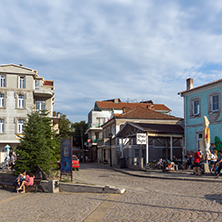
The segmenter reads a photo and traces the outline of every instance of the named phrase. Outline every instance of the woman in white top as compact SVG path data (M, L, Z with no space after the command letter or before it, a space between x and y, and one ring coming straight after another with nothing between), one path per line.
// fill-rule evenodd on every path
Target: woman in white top
M211 155L211 167L210 171L212 175L213 168L214 170L216 175L216 163L218 158L217 154L217 150L215 149L214 149L212 154Z

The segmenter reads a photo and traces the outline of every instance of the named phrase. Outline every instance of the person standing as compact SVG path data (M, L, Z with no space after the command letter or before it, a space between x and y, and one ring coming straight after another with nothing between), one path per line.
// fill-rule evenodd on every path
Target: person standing
M216 166L218 166L217 178L219 177L221 169L222 169L222 150L219 150L218 152L220 156L219 155L218 162L217 161Z
M214 168L215 174L216 176L216 163L218 158L217 155L217 151L218 150L214 149L212 154L211 155L211 167L210 171L211 175Z
M194 159L195 171L195 175L198 176L199 175L200 177L200 161L203 156L202 153L201 149L199 147L198 151L194 154Z

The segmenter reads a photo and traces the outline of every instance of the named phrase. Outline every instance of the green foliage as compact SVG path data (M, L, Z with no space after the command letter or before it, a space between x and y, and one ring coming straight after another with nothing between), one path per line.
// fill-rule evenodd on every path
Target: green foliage
M222 148L222 144L219 138L220 137L215 136L215 143L217 151L220 151ZM218 155L219 157L219 152Z
M84 121L80 121L82 122L76 122L71 125L73 133L72 132L73 140L73 145L77 147L81 148L81 137L83 140L83 145L87 140L87 135L85 133L87 129L87 123Z
M36 172L36 166L38 165L47 173L49 169L53 168L55 163L60 156L60 145L59 138L56 138L56 133L52 131L52 120L46 116L48 114L45 110L40 113L36 112L32 112L32 113L28 115L28 122L24 126L24 138L22 138L20 143L16 151L18 158L16 162L16 174L19 174L23 170L28 170L34 173Z
M71 125L72 124L70 120L67 118L65 114L59 113L60 115L59 130L59 138L61 139L65 139L70 137L72 132Z

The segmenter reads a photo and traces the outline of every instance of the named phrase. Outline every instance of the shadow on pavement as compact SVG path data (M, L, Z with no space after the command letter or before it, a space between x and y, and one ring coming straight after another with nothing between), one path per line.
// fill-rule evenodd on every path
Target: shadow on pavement
M160 206L162 205L148 204L141 203L129 202L120 201L116 200L118 201L111 200L107 200L105 201L114 202L116 204L122 204L120 205L124 204L138 206L143 206L157 208L161 208L165 210L169 209L170 210L175 210L190 211L197 212L208 213L213 214L211 213L216 213L222 215L222 210L221 212L219 211L210 210L204 209L197 209L181 207L168 206L164 205ZM95 198L89 198L91 199L100 200L102 199ZM166 203L167 205L167 202Z
M218 203L222 205L222 194L209 194L205 195L205 197L206 199L216 203Z

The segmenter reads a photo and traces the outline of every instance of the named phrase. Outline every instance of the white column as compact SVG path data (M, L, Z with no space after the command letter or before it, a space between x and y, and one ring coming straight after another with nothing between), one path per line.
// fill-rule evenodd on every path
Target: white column
M148 154L149 150L149 146L148 142L149 140L147 139L149 139L147 134L146 141L146 166L149 162L149 152Z
M173 139L171 135L170 140L170 160L174 159L173 158Z
M120 141L121 145L120 143L121 149L121 158L125 157L123 155L123 138L121 138Z

